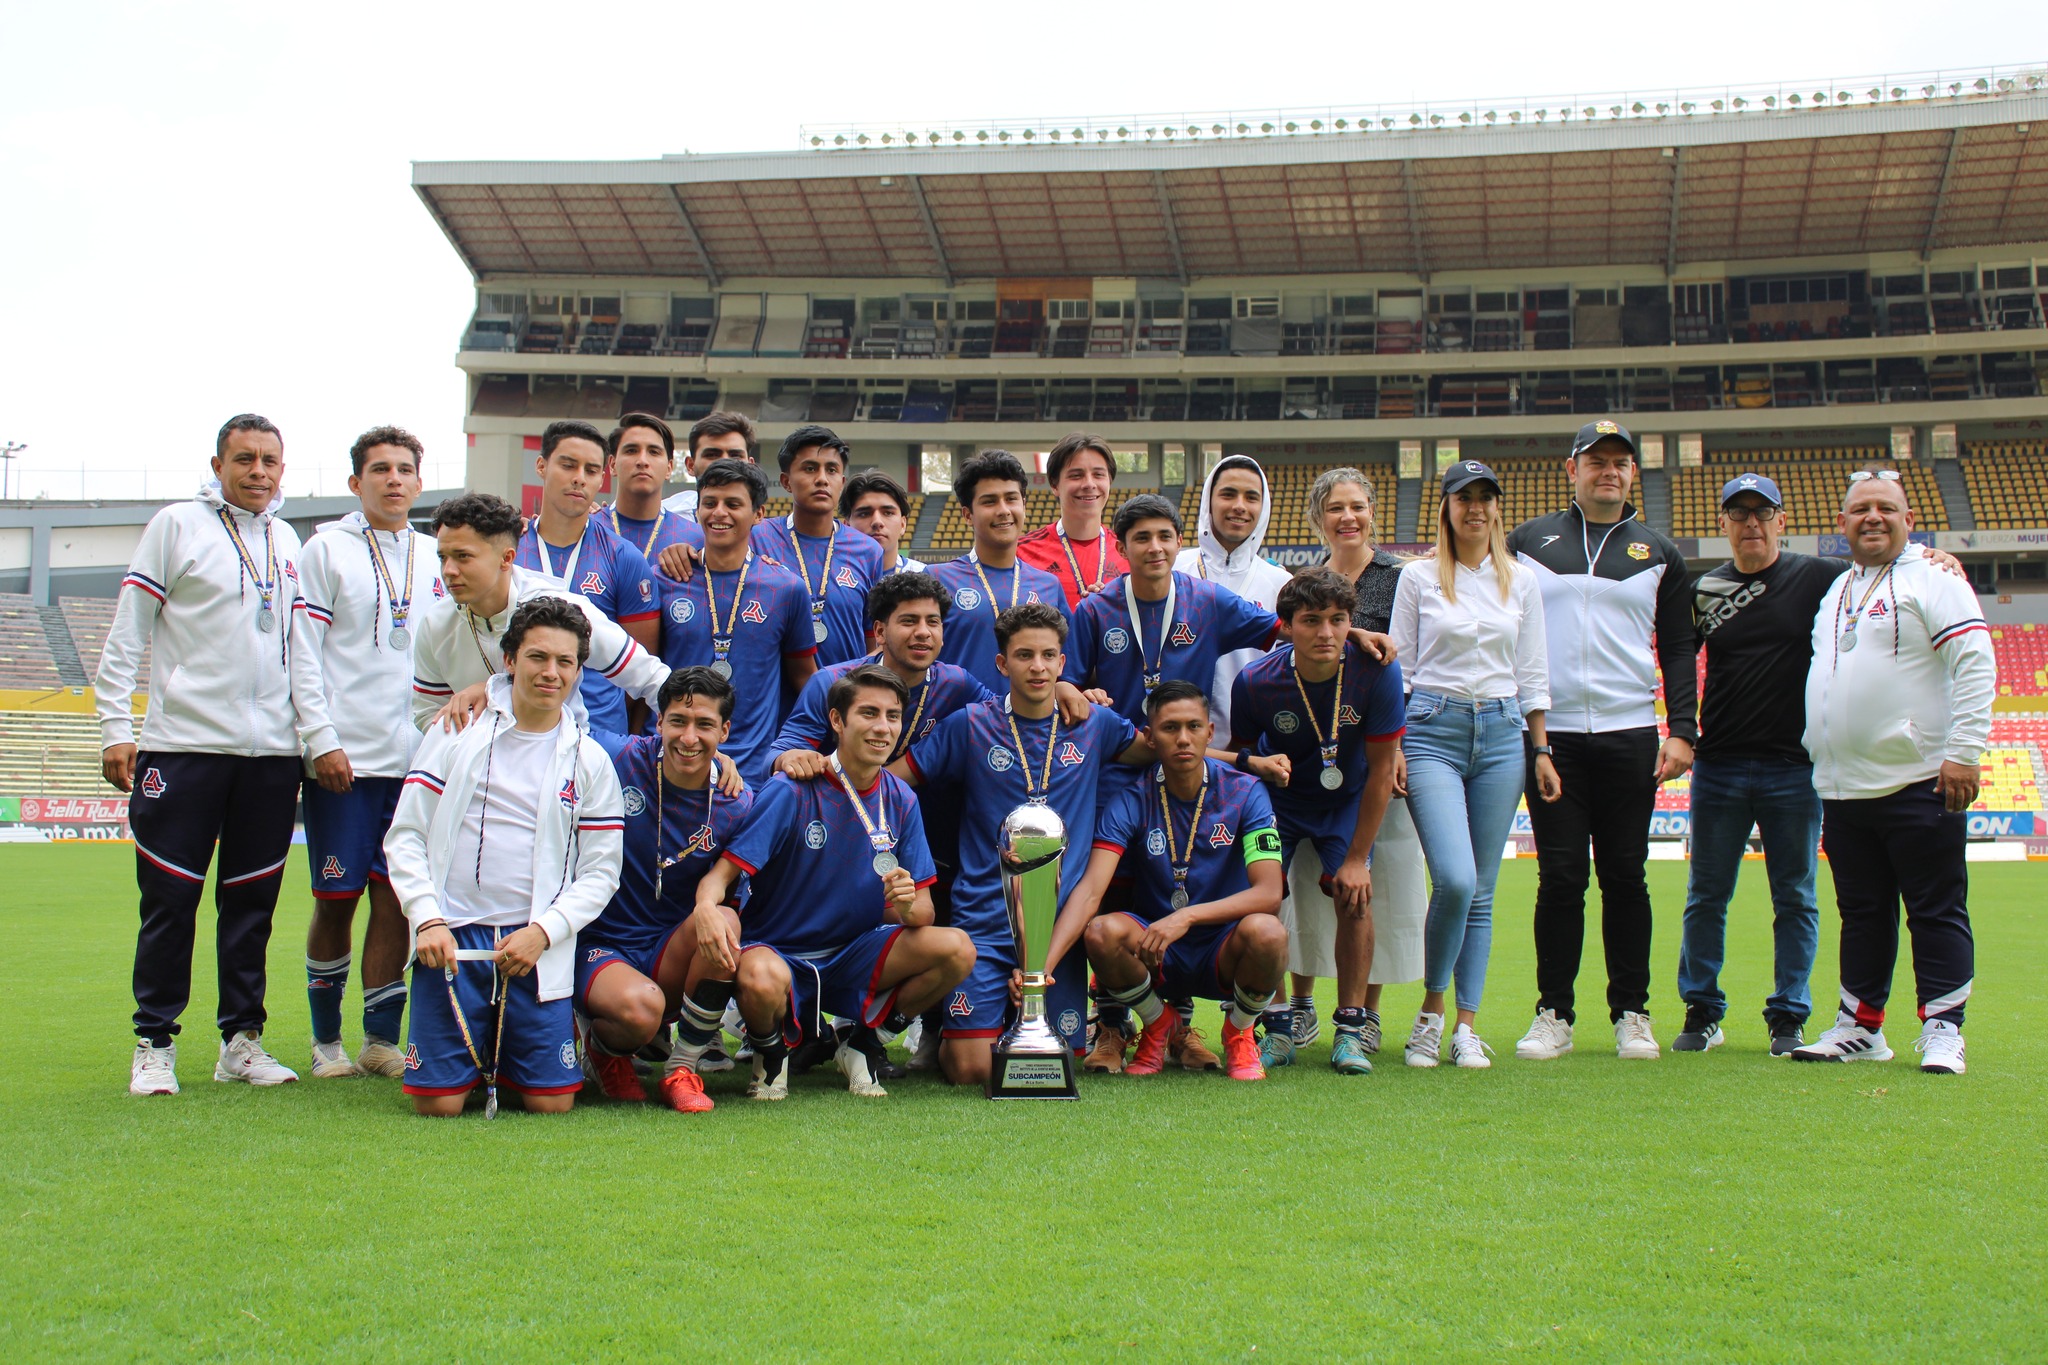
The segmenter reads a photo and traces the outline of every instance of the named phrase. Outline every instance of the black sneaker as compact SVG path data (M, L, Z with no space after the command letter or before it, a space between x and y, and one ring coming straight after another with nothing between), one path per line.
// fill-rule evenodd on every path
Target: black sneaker
M1770 1041L1770 1054L1775 1057L1787 1055L1803 1045L1802 1021L1787 1015L1767 1015L1766 1020Z
M841 1040L836 1031L829 1027L821 1035L805 1040L788 1054L790 1076L801 1076L816 1066L829 1064L833 1062Z
M1702 1007L1688 1006L1682 1029L1672 1041L1673 1051L1705 1051L1722 1044L1726 1040L1717 1017L1710 1016Z

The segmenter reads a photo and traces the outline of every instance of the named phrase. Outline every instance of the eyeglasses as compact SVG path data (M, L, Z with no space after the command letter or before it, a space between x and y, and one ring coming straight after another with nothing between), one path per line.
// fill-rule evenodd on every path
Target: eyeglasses
M1723 507L1722 513L1729 521L1740 524L1753 520L1763 523L1768 523L1778 518L1781 509L1773 505L1767 504L1755 507L1731 505Z
M1858 483L1872 479L1876 479L1899 484L1903 478L1898 470L1883 469L1872 471L1859 471L1852 473L1849 477L1849 481L1852 486Z

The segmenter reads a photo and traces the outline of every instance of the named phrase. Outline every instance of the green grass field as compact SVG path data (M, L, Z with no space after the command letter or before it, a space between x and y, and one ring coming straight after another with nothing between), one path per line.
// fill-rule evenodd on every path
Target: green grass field
M1304 1064L1254 1086L1194 1075L1087 1080L1080 1105L996 1105L915 1076L882 1101L848 1097L835 1073L812 1072L782 1105L748 1104L735 1074L711 1081L720 1108L702 1118L597 1102L566 1116L420 1121L391 1081L306 1082L269 1093L211 1082L213 989L206 922L176 1099L135 1100L125 1093L135 890L126 846L0 848L8 899L0 1000L0 1194L0 1355L7 1359L678 1357L909 1359L1841 1360L2042 1358L2048 1009L2031 986L2048 963L2047 874L2022 864L1974 868L1980 963L1968 1077L1925 1077L1913 1066L1910 969L1900 970L1892 1064L1818 1068L1768 1060L1759 1018L1770 953L1760 865L1746 870L1731 933L1732 1042L1714 1053L1619 1063L1598 1004L1583 1017L1576 1054L1544 1064L1511 1057L1532 1003L1531 863L1507 869L1483 1033L1502 1056L1491 1072L1409 1071L1394 1050L1371 1078L1339 1079L1325 1067L1328 1031ZM303 1070L305 871L295 856L271 951L271 1046ZM1684 866L1651 865L1659 922L1653 1009L1666 1046L1681 1017L1672 992ZM1833 917L1826 912L1815 994L1827 1014L1835 984ZM1420 993L1389 989L1388 1033L1400 1037ZM1599 938L1592 934L1582 998L1600 999ZM355 1042L360 1000L351 982L346 1037Z

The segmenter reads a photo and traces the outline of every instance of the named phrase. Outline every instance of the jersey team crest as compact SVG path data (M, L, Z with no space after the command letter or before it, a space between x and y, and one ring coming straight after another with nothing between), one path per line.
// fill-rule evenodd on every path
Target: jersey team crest
M1340 709L1340 724L1356 726L1361 723L1361 718L1355 707L1345 703Z
M1062 767L1072 767L1080 765L1085 762L1085 754L1075 743L1070 740L1062 743L1058 752L1057 761Z
M857 590L860 586L858 577L850 566L842 566L834 578L835 583L842 588Z
M823 820L813 820L807 827L805 833L805 843L811 850L818 850L824 847L827 841L827 830Z
M1275 715L1273 723L1276 730L1283 734L1291 735L1299 729L1300 723L1299 719L1293 712L1282 710Z
M679 598L670 606L670 616L678 624L686 624L694 618L694 605L689 598Z
M593 570L585 574L578 586L578 591L586 595L602 594L605 589L605 585L597 572Z
M637 786L627 786L623 789L622 800L625 813L629 816L638 816L644 812L647 804L645 795Z
M1650 553L1650 546L1642 542L1630 542L1626 548L1625 552L1629 558L1640 561L1647 560Z
M1118 654L1125 653L1129 646L1129 635L1121 628L1113 628L1106 632L1103 638L1103 646L1109 653Z
M972 1014L972 1006L965 990L956 992L947 1008L947 1012L957 1018L965 1018Z
M715 848L715 840L712 828L708 823L700 826L692 833L686 852L709 852Z
M1195 633L1186 621L1180 621L1169 637L1169 644L1177 646L1191 646L1195 644L1197 638Z
M152 766L146 770L138 787L144 796L153 799L161 797L167 789L167 783L157 768Z
M988 750L987 763L990 769L997 772L1005 772L1013 766L1015 757L1011 750L1001 745L994 745Z
M1166 851L1165 835L1162 830L1155 827L1149 830L1147 836L1147 851L1153 856L1163 856Z
M963 610L973 610L979 607L982 599L978 589L964 588L955 596L955 604Z
M748 604L741 614L741 619L753 624L761 624L765 622L765 612L758 599L749 599Z
M558 794L560 802L564 807L573 809L577 801L577 790L574 777L566 780Z
M337 881L345 878L345 870L336 855L329 855L322 866L321 874L324 879Z
M1212 848L1222 848L1227 847L1233 842L1233 837L1227 825L1220 821L1211 830L1208 841Z

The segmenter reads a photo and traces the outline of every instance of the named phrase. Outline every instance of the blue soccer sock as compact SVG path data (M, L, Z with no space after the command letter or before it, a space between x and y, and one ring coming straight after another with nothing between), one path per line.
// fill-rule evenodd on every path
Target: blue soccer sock
M306 958L307 987L313 1039L317 1042L330 1043L340 1040L343 998L352 960L352 955L346 954L329 962Z
M1359 1033L1367 1020L1367 1011L1362 1008L1339 1008L1332 1017L1338 1033Z
M362 1016L365 1041L379 1041L396 1046L400 1038L408 985L402 978L376 988L365 985Z
M1102 998L1105 1003L1121 1007L1136 1015L1143 1025L1150 1026L1166 1009L1165 1003L1154 990L1154 982L1149 972L1138 985L1122 992L1103 989Z

